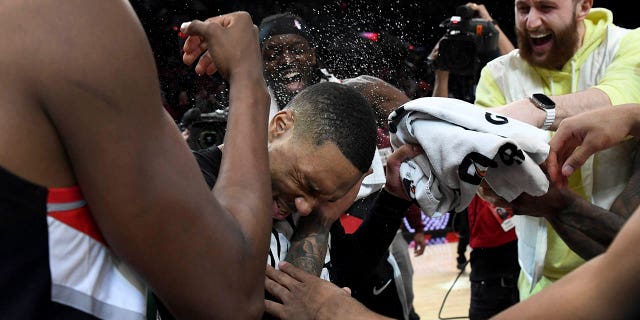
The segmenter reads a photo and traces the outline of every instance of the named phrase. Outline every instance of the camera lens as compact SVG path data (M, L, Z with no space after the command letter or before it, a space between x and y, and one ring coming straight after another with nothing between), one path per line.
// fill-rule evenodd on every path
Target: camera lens
M443 39L440 44L440 51L439 58L442 59L441 64L448 70L453 73L462 74L472 74L475 70L476 58L477 54L476 45L473 39L464 35L454 38L456 39Z
M201 148L206 148L220 144L222 142L217 133L212 131L205 131L200 134L200 138L198 139L198 143Z

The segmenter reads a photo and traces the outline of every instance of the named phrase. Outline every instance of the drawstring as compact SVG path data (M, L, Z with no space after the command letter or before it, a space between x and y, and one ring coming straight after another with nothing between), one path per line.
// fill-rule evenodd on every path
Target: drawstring
M575 61L573 58L571 61L571 93L573 93L577 92L577 83L575 75Z

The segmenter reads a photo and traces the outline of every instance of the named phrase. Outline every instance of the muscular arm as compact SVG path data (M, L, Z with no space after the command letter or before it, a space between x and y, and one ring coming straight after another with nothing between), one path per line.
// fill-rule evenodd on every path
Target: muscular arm
M284 261L286 261L303 270L316 276L320 276L325 263L325 258L328 246L329 231L333 222L323 218L318 214L313 214L299 219L298 226L291 240L291 246Z
M561 237L569 246L573 250L583 258L588 259L602 253L609 245L615 236L632 213L640 204L640 157L636 149L634 159L634 171L626 187L613 203L610 210L604 210L581 199L559 214L547 218Z
M573 204L561 210L556 214L548 216L547 219L562 239L570 248L584 259L588 260L604 252L626 220L626 218L614 213L591 204L574 194L565 197L575 197ZM569 193L571 192L563 188L563 192Z
M143 31L127 1L72 0L61 3L54 1L39 1L37 12L48 12L36 19L24 18L31 23L25 34L38 48L29 48L33 69L27 70L36 88L32 93L39 102L56 129L93 216L110 247L139 273L177 316L185 318L238 317L238 312L247 312L246 316L259 314L262 306L264 263L268 246L270 185L268 179L266 148L266 119L268 102L262 76L247 70L261 70L259 57L253 64L251 47L245 47L249 53L235 59L246 59L246 69L238 67L239 61L229 61L232 102L227 145L220 178L221 186L213 196L206 186L191 153L161 105L158 80L151 52ZM240 191L253 195L238 201ZM238 41L233 45L253 43L253 39ZM252 184L238 183L249 176ZM240 136L248 140L238 143ZM234 290L220 290L221 286ZM255 56L260 57L257 46Z
M363 175L360 181L353 186L344 196L337 201L333 202L325 202L316 207L310 215L301 217L298 222L298 226L291 240L291 246L284 260L303 270L316 276L320 275L322 271L328 246L328 239L331 226L347 209L354 201L357 195L363 179L367 175Z
M507 319L584 318L633 319L639 316L637 305L637 297L640 292L640 279L637 275L637 271L640 266L640 256L629 253L635 249L640 238L640 213L636 209L633 215L621 230L605 253L589 261L539 293L497 315L494 319ZM552 304L558 307L549 308Z
M559 189L555 185L551 185L548 193L540 199L523 203L517 201L513 203L515 212L523 214L528 214L544 216L550 223L566 244L575 252L586 260L590 259L604 252L630 215L640 204L640 158L637 151L634 157L634 171L626 187L614 202L610 210L603 209L588 202L567 188ZM529 196L529 200L535 199Z

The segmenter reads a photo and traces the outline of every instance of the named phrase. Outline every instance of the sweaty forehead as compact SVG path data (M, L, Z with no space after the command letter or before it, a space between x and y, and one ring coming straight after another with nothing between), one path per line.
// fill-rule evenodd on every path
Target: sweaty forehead
M309 42L305 38L300 35L296 34L281 34L272 36L263 42L263 48L266 50L272 49L278 47L302 45L309 47Z

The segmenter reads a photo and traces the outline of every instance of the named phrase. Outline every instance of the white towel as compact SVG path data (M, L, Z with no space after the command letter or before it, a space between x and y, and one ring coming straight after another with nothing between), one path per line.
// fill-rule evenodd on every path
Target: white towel
M363 180L357 196L356 200L363 198L381 189L384 185L386 181L386 178L382 160L380 156L377 147L372 161L371 168L373 172L367 176Z
M549 149L547 132L517 120L490 113L489 110L457 99L432 97L413 100L400 107L389 116L390 137L392 146L396 149L405 143L420 144L426 153L401 163L400 173L406 193L430 216L437 212L461 211L468 206L483 178L495 192L509 202L524 192L534 196L540 196L547 192L550 183L539 166L547 157Z

